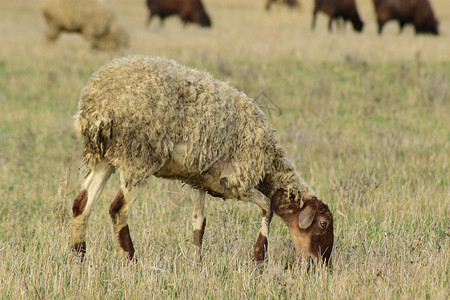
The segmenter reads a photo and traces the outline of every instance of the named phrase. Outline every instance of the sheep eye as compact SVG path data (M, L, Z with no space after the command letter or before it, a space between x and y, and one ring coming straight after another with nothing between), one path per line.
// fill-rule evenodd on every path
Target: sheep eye
M324 221L320 221L319 223L322 229L326 229L326 228L328 224L328 222Z

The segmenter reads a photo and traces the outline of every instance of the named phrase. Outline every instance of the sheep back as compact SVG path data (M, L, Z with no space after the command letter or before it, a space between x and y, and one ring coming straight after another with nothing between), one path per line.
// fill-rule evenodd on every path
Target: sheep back
M112 165L120 169L126 184L139 184L152 174L161 177L180 179L190 184L202 186L204 176L218 168L223 173L227 173L230 187L233 192L228 195L219 195L227 198L244 196L253 187L257 186L274 165L274 160L284 156L284 149L279 146L274 132L263 113L252 99L223 82L217 80L207 73L185 67L171 60L136 55L113 60L91 76L86 87L82 91L79 103L79 112L76 118L76 126L84 138L84 162L88 170L93 168L98 161L104 158L108 159Z

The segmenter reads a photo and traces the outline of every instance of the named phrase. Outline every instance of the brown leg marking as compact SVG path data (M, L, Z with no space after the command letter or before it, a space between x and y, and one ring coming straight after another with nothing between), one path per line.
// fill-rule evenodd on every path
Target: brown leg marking
M127 252L128 255L127 255L130 260L133 259L134 253L135 252L134 249L131 238L129 232L129 228L127 224L126 226L122 228L119 232L119 234L118 238L120 247L126 252Z
M87 191L84 189L80 191L80 192L75 199L73 203L72 212L73 210L73 217L74 219L80 216L83 212L86 206L88 195L87 196ZM73 253L74 253L82 259L83 259L84 256L86 252L86 242L82 240L82 241L72 244L71 248Z
M84 188L77 196L73 203L72 212L73 210L73 216L74 218L82 214L85 208L87 200L87 192Z
M254 246L254 251L253 260L257 261L258 262L263 262L264 260L266 251L268 246L268 242L267 237L259 233L258 239L257 240Z
M129 232L129 227L126 225L118 231L117 239L120 247L123 251L127 253L127 256L130 260L133 259L134 253L135 252ZM118 215L124 204L124 196L121 188L119 190L114 200L110 206L109 213L111 217L113 223L114 229L117 233L116 225L117 226L122 224L118 224L118 218L121 218Z
M120 210L124 204L124 198L123 194L122 189L119 189L118 193L117 193L115 198L111 204L109 209L109 213L111 217L114 224L116 224L116 220L115 217Z
M201 247L204 233L205 228L206 224L206 218L204 218L201 227L201 229L194 230L194 245L200 247Z

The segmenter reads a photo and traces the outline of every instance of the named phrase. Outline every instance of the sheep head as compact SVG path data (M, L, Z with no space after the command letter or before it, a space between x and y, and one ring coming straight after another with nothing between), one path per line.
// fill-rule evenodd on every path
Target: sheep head
M303 204L302 208L298 203L291 201L287 204L274 207L274 212L278 214L288 226L297 253L303 257L307 257L311 256L315 259L320 260L327 265L329 261L333 246L334 241L333 222L333 216L327 205L315 197L307 199L303 199ZM286 193L277 192L274 197L272 203L276 205L276 203L284 202L281 198L286 197Z
M113 50L128 47L130 42L130 38L128 33L120 24L115 21L113 21L110 26L106 29L104 33L94 41L92 47L101 50Z

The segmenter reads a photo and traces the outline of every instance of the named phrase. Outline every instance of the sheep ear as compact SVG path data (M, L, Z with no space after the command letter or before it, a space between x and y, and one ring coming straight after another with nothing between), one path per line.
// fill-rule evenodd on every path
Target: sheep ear
M299 227L302 229L306 229L311 226L312 223L315 217L316 211L310 207L308 206L301 211L299 215Z

